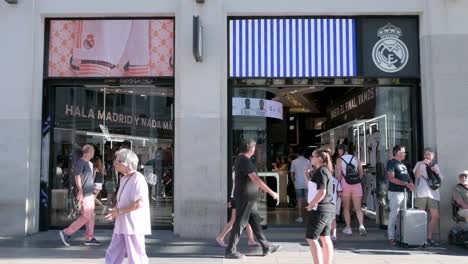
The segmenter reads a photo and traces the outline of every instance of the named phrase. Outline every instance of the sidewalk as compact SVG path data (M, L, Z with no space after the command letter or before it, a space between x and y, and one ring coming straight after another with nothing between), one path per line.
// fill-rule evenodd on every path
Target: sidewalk
M239 251L248 256L242 260L227 260L223 258L224 249L217 246L214 241L198 240L185 240L175 237L171 231L155 231L146 240L147 251L151 263L165 264L192 263L290 263L299 264L313 262L307 245L304 239L304 230L300 228L270 228L265 230L268 239L283 246L279 252L266 257L260 256L262 248L249 248L244 235L240 243ZM384 232L377 228L368 228L368 237L361 237L355 233L351 236L339 235L339 240L336 246L334 263L358 264L367 263L421 263L428 264L437 263L464 264L468 263L468 249L443 244L437 247L414 249L390 248L386 243L383 236ZM104 263L104 255L112 234L112 230L96 230L96 238L103 242L103 246L91 247L82 245L83 231L74 236L71 247L66 247L62 245L57 231L41 232L28 237L20 238L0 238L0 263L22 263L26 264L47 263Z

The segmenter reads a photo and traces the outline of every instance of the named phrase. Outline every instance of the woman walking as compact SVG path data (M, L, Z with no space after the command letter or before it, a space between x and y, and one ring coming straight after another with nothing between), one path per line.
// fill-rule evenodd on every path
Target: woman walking
M308 204L306 208L308 212L308 218L306 230L306 239L309 245L312 256L315 264L319 264L323 263L328 264L332 264L333 252L333 244L330 235L332 220L335 213L335 206L333 200L332 165L328 152L321 150L317 150L312 153L311 162L314 168L314 173L308 182ZM320 239L323 248L323 252L318 240Z
M150 211L148 193L148 188L144 176L137 171L138 161L137 155L132 151L128 149L122 149L116 152L116 158L114 162L115 169L123 175L120 181L120 187L117 194L116 200L116 205L105 218L110 221L115 219L115 225L111 242L106 252L106 264L121 264L127 255L129 264L138 263L148 264L148 259L145 248L145 235L151 234Z

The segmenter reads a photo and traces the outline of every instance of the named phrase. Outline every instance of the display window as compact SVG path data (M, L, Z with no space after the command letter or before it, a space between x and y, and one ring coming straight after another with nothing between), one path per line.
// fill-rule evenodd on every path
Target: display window
M299 156L300 149L305 149L305 158L308 159L313 150L320 148L330 149L334 164L338 158L337 148L339 144L348 145L349 153L362 162L366 180L362 183L364 192L362 202L368 212L375 215L378 210L381 199L385 199L386 176L384 166L391 157L391 151L394 145L401 144L406 145L408 166L414 165L420 138L418 134L419 110L418 105L419 79L341 79L294 80L268 79L238 79L230 81L231 106L230 129L230 155L229 160L233 161L239 153L238 146L243 139L253 138L257 142L256 151L252 159L257 168L259 176L275 191L280 194L277 202L263 194L259 195L259 207L265 218L264 224L277 225L287 225L302 224L296 221L298 217L295 184L291 166ZM254 110L259 108L259 101L272 102L282 108L281 118L257 114ZM248 97L250 113L236 108L245 106Z
M174 192L174 163L173 159L174 141L174 18L105 19L101 18L84 19L47 19L46 69L44 78L41 190L41 229L67 226L80 216L80 208L75 199L76 187L74 181L76 161L81 158L83 145L90 144L96 151L92 163L94 183L96 226L112 228L113 224L103 218L115 204L121 176L113 166L116 151L126 147L137 154L139 160L138 169L145 177L148 184L152 226L156 228L172 228Z

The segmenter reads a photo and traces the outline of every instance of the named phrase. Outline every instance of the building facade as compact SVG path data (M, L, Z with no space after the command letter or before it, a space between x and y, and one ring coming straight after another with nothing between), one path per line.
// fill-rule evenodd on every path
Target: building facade
M0 115L2 122L0 163L4 169L0 176L3 183L0 194L0 235L24 235L60 225L52 223L57 217L51 216L53 187L41 188L41 177L51 179L51 171L57 167L57 151L71 153L74 144L81 145L80 140L72 141L56 149L54 143L68 137L66 130L78 136L77 131L100 132L98 136L103 158L107 147L113 148L122 142L121 134L133 137L135 148L146 148L153 144L146 159L151 168L156 169L158 147L169 151L172 161L166 164L173 180L171 201L164 214L178 236L200 238L213 238L226 221L226 201L233 148L232 143L236 138L235 130L237 126L248 126L249 121L232 119L236 115L231 109L237 97L274 99L268 95L262 97L236 90L247 86L241 79L285 79L279 75L236 75L236 65L230 52L233 28L236 20L248 19L258 21L262 19L306 19L305 25L311 25L313 19L350 19L361 25L366 18L391 19L409 18L416 20L417 30L413 32L418 53L412 56L418 74L388 75L362 73L364 63L356 52L356 75L338 76L336 71L331 75L285 76L310 80L328 78L370 79L387 78L411 79L418 92L410 93L408 103L417 113L411 118L409 145L416 146L410 150L421 152L422 146L431 146L437 151L437 158L445 176L441 191L441 238L445 239L453 222L451 216L451 190L457 180L457 172L468 167L468 157L464 154L467 109L464 102L468 96L468 84L465 80L468 70L465 64L468 54L464 50L468 43L467 17L468 3L454 0L436 1L429 0L401 1L340 0L311 2L303 0L285 1L274 0L234 1L213 0L200 4L190 0L164 1L160 0L116 1L61 1L51 0L31 1L19 0L17 5L0 1L0 31L4 37L0 49L0 75L4 81L1 85L3 94ZM169 67L173 72L148 74L152 78L141 78L121 73L116 77L127 77L124 82L114 83L114 78L82 78L78 75L61 78L51 75L51 24L55 21L90 21L138 21L147 20L156 24L163 20L172 23L172 48L168 54L174 58ZM161 123L147 126L148 130L142 131L135 127L112 132L108 135L94 123L92 129L79 129L90 125L76 116L89 116L90 109L97 111L113 104L116 120L111 116L109 122L129 119L144 118ZM203 27L202 62L196 62L193 53L193 16L199 16ZM133 92L153 99L146 101L135 101L131 95L117 90L116 85L122 88L138 86ZM60 103L65 115L60 126L54 114L47 126L48 115L57 109ZM132 102L127 112L117 106L120 101ZM57 132L44 141L48 129L62 131L62 137ZM139 111L158 113L153 116L138 116ZM423 153L412 153L412 165ZM85 133L82 140L94 140L92 134ZM84 87L89 91L80 95L80 87ZM400 52L393 55L404 61ZM94 100L96 105L86 104ZM163 121L171 121L171 126Z

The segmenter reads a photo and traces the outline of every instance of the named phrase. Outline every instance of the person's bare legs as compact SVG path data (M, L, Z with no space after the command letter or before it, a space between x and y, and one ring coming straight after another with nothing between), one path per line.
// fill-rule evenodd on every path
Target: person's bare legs
M304 205L304 199L302 196L301 198L297 198L297 209L298 217L302 218L303 216L303 210L305 206Z
M428 240L432 240L432 235L437 225L440 218L439 210L437 209L430 209L430 213L431 217L428 228Z
M362 200L362 196L352 196L352 199L355 211L359 224L359 233L362 237L363 236L367 235L367 232L364 226L363 212L362 209L361 204Z
M323 263L322 258L322 251L318 240L306 239L309 245L309 246L314 263L315 264L321 264Z
M94 194L95 198L95 204L101 206L101 207L105 207L102 202L102 200L101 202L98 198L98 194L99 196L100 191L98 191Z
M352 196L352 200L355 212L360 226L363 226L364 222L363 221L363 214L362 210L361 205L362 196Z
M236 209L233 208L231 211L231 216L230 220L225 226L223 229L223 231L216 237L216 241L217 241L219 245L225 245L224 240L224 239L226 235L232 228L236 218ZM251 228L250 231L252 231Z
M336 230L337 226L336 222L336 218L335 217L332 221L331 228L331 237L334 237L336 240L337 235L336 234Z
M323 257L324 261L322 262L325 264L332 264L333 258L333 252L334 248L330 236L320 236L320 240L323 248Z
M112 192L108 192L107 197L107 201L106 203L108 207L113 207L114 205L115 198L115 194Z
M248 245L251 246L256 246L260 244L256 242L254 238L253 231L249 223L248 225L247 223L246 228L248 239Z
M342 200L344 219L345 219L346 229L351 228L351 220L350 209L351 197L349 196L342 196Z

